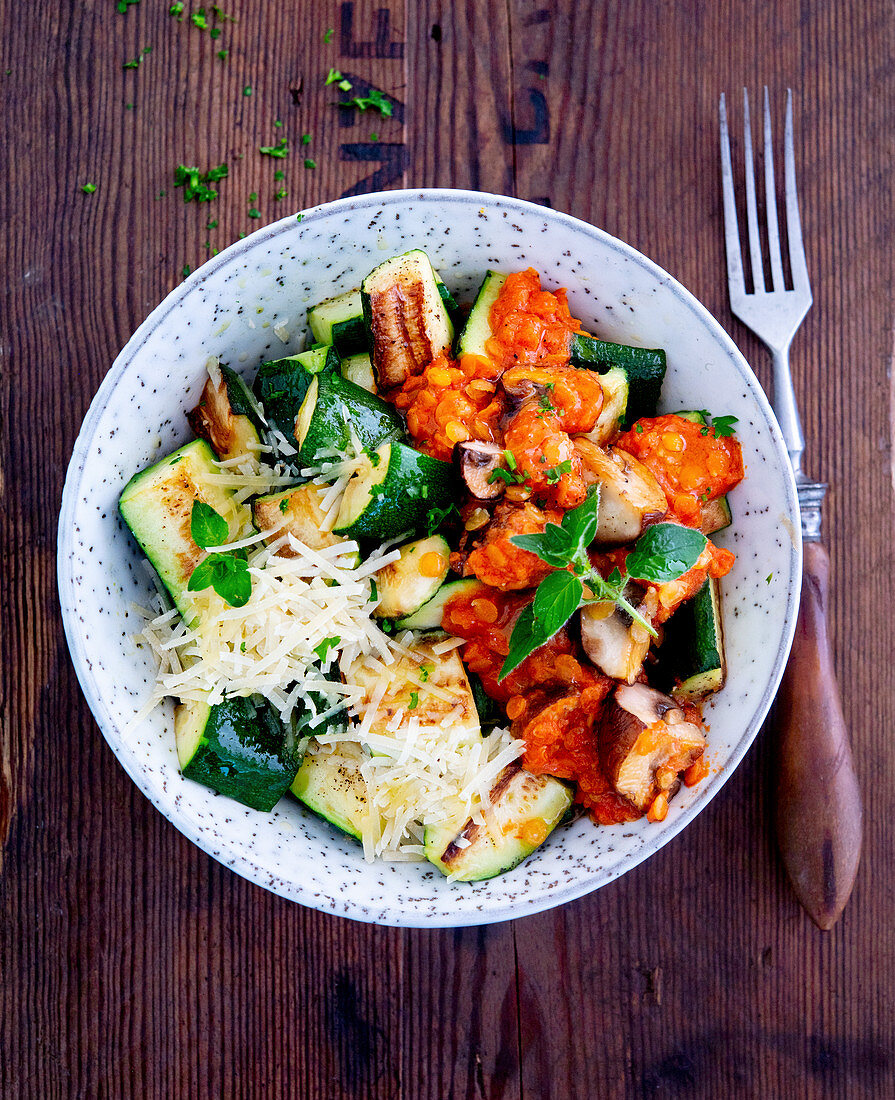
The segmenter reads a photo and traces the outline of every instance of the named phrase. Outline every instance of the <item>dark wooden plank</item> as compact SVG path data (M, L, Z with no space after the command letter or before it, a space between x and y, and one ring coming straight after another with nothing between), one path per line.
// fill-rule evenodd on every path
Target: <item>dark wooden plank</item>
M847 643L872 616L870 600L890 601L892 543L876 502L889 499L890 431L886 399L891 291L884 236L872 227L892 217L885 191L865 186L883 168L876 144L892 101L885 88L884 13L865 4L859 14L823 4L807 13L791 5L762 6L754 20L743 5L657 5L640 8L636 22L616 6L596 5L583 12L558 4L548 20L536 21L536 5L519 3L513 21L515 101L531 86L531 58L545 62L549 142L516 150L519 195L535 198L551 162L571 166L551 179L552 203L625 238L677 275L729 328L766 383L770 376L763 348L731 317L726 299L716 137L718 93L726 89L739 124L739 87L780 75L770 89L778 103L789 84L795 88L802 206L816 305L796 340L793 363L809 445L807 467L835 485L826 514L828 542L839 565L833 616L838 665L867 799L867 864L881 836L874 824L892 813L891 784L871 780L875 759L889 776L892 754L871 715L872 700L891 699L891 670L876 667L863 646ZM895 1071L886 1049L892 1034L876 1010L885 987L871 977L858 984L844 959L873 958L872 975L891 971L893 945L868 935L867 915L888 904L889 888L862 875L842 925L827 937L813 928L794 903L773 846L768 781L773 761L773 719L759 744L722 795L683 836L627 879L562 910L518 924L520 1002L527 986L536 991L530 1043L523 1051L523 1093L540 1096L715 1095L878 1095ZM877 47L861 66L872 81L872 94L858 93L858 71L842 61L860 39ZM593 941L595 929L608 929L614 953L605 961ZM864 259L854 280L841 277L845 254ZM567 1002L576 1007L579 1041L568 1043L573 1027L562 1011ZM774 68L762 70L762 40L774 41ZM891 624L877 621L881 652L889 652ZM544 950L545 943L571 945L572 954ZM618 81L630 83L631 96L618 94ZM852 349L868 349L856 363Z

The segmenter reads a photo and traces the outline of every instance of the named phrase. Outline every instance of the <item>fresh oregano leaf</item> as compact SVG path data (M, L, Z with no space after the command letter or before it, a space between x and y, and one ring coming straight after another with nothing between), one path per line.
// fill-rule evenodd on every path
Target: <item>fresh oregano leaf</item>
M522 611L516 621L510 640L508 653L498 676L498 680L502 680L521 664L527 656L546 642L557 631L550 631L534 617L533 604L528 604Z
M580 606L584 588L578 577L564 569L550 575L538 586L532 606L535 619L545 631L550 630L552 635L559 631Z
M575 544L569 534L556 524L548 523L543 533L525 534L511 537L510 541L518 547L535 554L545 563L560 569L568 564L574 555Z
M227 521L209 505L199 500L195 500L192 507L190 527L192 540L200 547L219 546L226 543L229 532Z
M697 530L672 523L661 523L650 527L637 541L633 550L627 557L625 564L626 570L630 577L655 583L664 583L677 579L693 567L707 545L707 538Z
M718 417L713 417L711 425L714 429L716 438L720 438L732 436L737 430L732 426L738 422L738 417L731 415L726 415Z
M211 587L223 599L233 607L243 607L251 596L252 585L245 553L231 552L210 554L193 570L188 583L188 590L196 591Z
M573 556L584 555L596 533L598 523L599 503L599 485L593 485L588 490L586 499L581 505L565 513L561 521L562 529L566 531L574 546Z

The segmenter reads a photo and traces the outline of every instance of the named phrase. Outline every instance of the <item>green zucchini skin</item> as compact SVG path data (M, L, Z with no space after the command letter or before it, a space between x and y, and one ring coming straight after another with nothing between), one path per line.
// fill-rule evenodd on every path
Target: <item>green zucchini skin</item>
M303 466L313 466L319 461L321 452L334 449L344 452L349 448L351 438L345 415L364 448L374 448L403 434L403 424L396 410L380 398L338 373L328 373L318 376L316 386L310 386L297 416L297 423L302 425L303 437L296 437L300 447L300 458Z
M191 535L191 518L193 503L198 500L210 505L228 522L228 538L235 538L248 522L250 514L245 506L236 504L234 491L218 485L214 479L220 472L211 448L205 440L199 439L181 448L161 461L135 475L124 488L119 499L120 514L142 550L153 566L185 621L191 625L194 612L186 589L193 569L207 555L194 542Z
M442 622L445 604L453 597L460 595L468 597L480 592L484 594L488 588L474 576L444 582L430 600L424 604L414 613L397 620L396 626L402 629L425 630L441 630Z
M371 393L375 394L377 391L376 382L369 354L362 352L343 359L339 370L343 377Z
M490 310L507 278L506 274L489 270L486 274L469 315L457 341L456 350L457 355L472 354L487 357L485 344L492 334L490 322Z
M261 364L255 379L254 390L264 409L269 423L275 427L291 442L294 438L295 422L313 378L339 370L341 359L337 350L331 346L323 348L313 348L293 356Z
M455 331L459 331L463 320L463 311L456 301L452 293L442 281L436 271L436 280L439 294L453 326Z
M483 735L488 736L496 726L504 726L507 722L507 717L505 711L498 702L492 699L485 690L481 679L478 675L467 671L469 681L479 718L480 725Z
M257 401L244 381L237 373L227 366L220 364L219 368L226 385L228 401L234 415L247 417L257 432L262 433L265 427Z
M679 699L696 700L719 690L723 685L726 673L719 582L709 577L693 598L683 603L665 625L664 639L657 656L657 669L661 671L666 689Z
M365 350L367 341L360 290L355 289L326 300L308 310L308 324L317 343L334 345L340 354L346 357Z
M446 507L456 496L457 490L452 464L432 457L399 442L389 442L375 450L376 461L370 470L357 474L348 484L333 532L355 539L359 538L382 540L404 533L414 533L427 525L431 509Z
M357 840L361 840L363 824L367 814L366 785L359 771L359 758L337 746L333 753L309 752L305 757L290 788L292 794L310 810L343 832Z
M181 771L184 776L254 809L269 812L293 782L301 762L301 753L292 731L286 731L273 707L260 697L235 697L214 705L196 701L180 705L175 711L175 728Z
M399 548L400 558L379 570L376 576L379 599L379 604L373 613L376 617L398 619L411 617L422 607L432 600L443 584L449 569L450 548L444 536L434 535L405 544ZM428 553L437 553L443 560L443 567L438 575L424 577L419 570L419 563Z
M629 387L626 420L629 424L644 416L655 416L666 369L666 355L663 349L649 349L607 342L586 334L574 334L570 342L570 361L573 366L591 369L604 373L614 367L622 367L628 376Z

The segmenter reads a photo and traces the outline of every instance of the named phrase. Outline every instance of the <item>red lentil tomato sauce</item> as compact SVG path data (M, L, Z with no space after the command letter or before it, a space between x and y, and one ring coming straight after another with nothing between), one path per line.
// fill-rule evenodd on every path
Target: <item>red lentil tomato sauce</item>
M441 354L419 374L410 377L388 398L406 415L409 432L419 449L437 458L449 460L455 443L471 440L494 442L500 435L499 424L506 410L506 402L496 383L510 366L567 366L570 336L582 328L570 314L564 289L553 292L541 289L538 273L531 269L509 275L489 313L492 336L486 343L487 357L464 354L455 360Z
M502 500L487 513L488 538L451 556L452 567L483 582L474 594L454 596L445 606L442 623L445 631L464 640L462 658L470 673L478 676L486 693L504 707L514 733L525 740L524 766L530 771L575 781L577 800L600 825L635 820L641 812L614 790L600 763L598 728L604 701L616 684L589 662L575 633L565 627L501 681L499 675L517 618L552 567L510 542L513 535L542 530L585 499L587 487L572 437L593 430L604 402L598 374L569 366L569 340L582 326L570 314L564 290L544 291L535 270L509 274L490 312L492 336L486 344L487 358L464 354L457 360L441 355L419 375L409 378L390 399L406 414L409 430L419 448L439 458L450 459L455 443L473 440L496 444L512 452L521 483L508 487ZM704 504L728 491L743 478L740 444L679 416L665 415L642 419L614 442L649 468L668 498L668 519L698 527ZM658 623L700 588L708 576L723 577L733 565L733 554L709 543L695 566L676 581L653 587ZM701 759L687 769L683 780L690 786L705 775L708 767ZM607 549L601 556L608 568L623 564L627 551ZM650 820L662 820L668 800L650 808ZM464 518L483 511L471 500L463 511ZM688 721L701 721L697 708L685 707Z
M714 428L671 414L649 418L642 418L617 440L617 446L637 458L651 470L667 496L671 515L684 525L699 526L704 504L725 494L742 480L744 472L740 443L731 437L717 437Z

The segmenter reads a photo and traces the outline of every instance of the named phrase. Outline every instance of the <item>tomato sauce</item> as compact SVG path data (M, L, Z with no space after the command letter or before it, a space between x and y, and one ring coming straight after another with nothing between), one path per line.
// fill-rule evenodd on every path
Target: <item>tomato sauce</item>
M495 384L499 373L490 361L479 356L465 355L454 361L442 353L419 375L409 377L390 399L406 415L408 430L420 450L439 459L450 460L455 443L473 440L488 442L498 441L500 437L499 423L505 407L505 397Z
M726 493L742 480L744 473L741 445L731 437L716 437L715 427L693 422L672 413L660 416L642 418L617 440L617 446L637 458L650 469L666 494L672 516L685 525L699 527L704 504Z
M509 638L519 614L531 600L532 593L507 593L491 588L474 595L453 597L445 606L442 625L447 632L466 640L461 657L469 671L479 676L488 695L504 705L514 732L526 741L525 768L535 774L548 774L574 781L577 785L576 801L588 808L599 823L608 824L635 819L640 815L628 801L614 792L600 765L596 729L602 705L613 683L587 662L565 628L534 652L501 682L497 679L509 647Z

